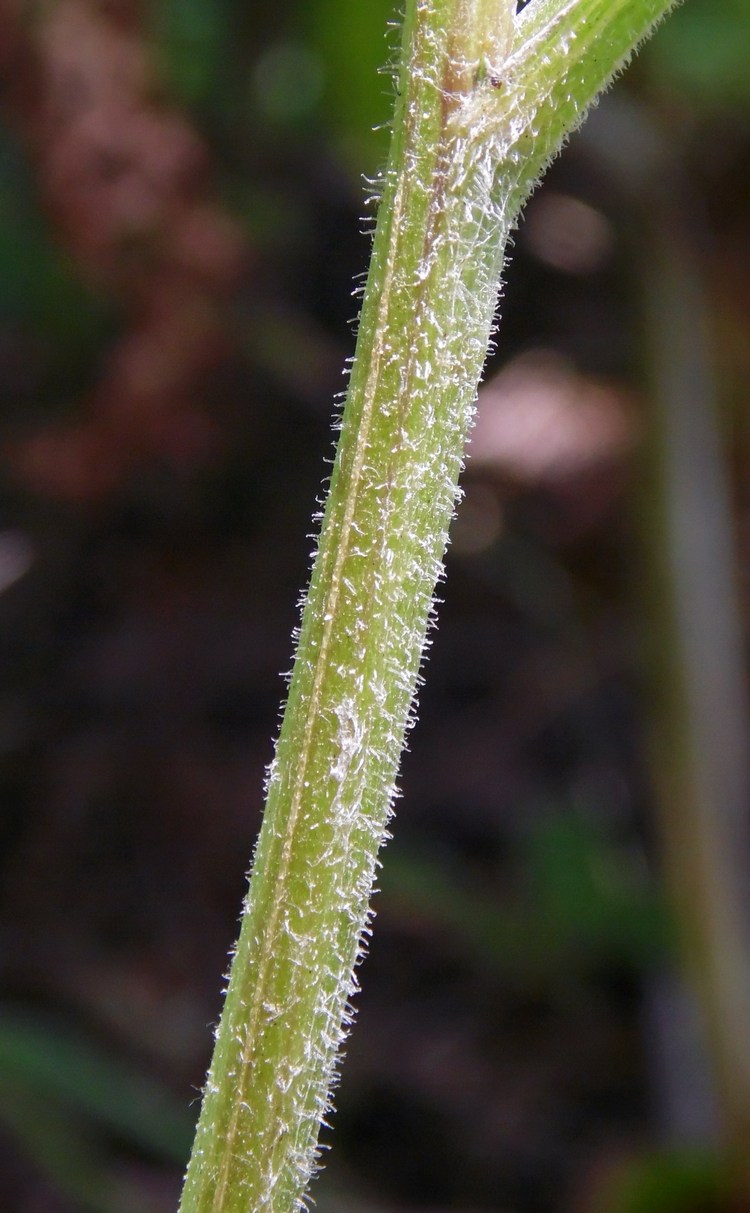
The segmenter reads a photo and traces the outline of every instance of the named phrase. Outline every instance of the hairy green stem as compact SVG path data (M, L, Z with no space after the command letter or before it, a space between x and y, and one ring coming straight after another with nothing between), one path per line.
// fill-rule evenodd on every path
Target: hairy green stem
M183 1213L287 1213L303 1204L342 1037L345 1032L379 850L391 811L397 768L409 719L477 387L489 340L508 233L541 171L589 105L674 0L535 0L516 18L515 0L407 0L395 119L354 363L282 729L269 777L266 812L181 1207Z

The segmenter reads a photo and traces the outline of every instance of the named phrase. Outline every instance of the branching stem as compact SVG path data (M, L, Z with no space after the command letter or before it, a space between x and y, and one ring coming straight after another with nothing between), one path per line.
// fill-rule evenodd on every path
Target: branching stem
M515 0L407 0L400 89L356 353L285 714L268 783L268 801L180 1213L289 1213L300 1206L315 1162L316 1144L349 1011L377 861L391 807L398 763L410 717L436 581L439 577L475 395L490 336L508 233L541 171L589 105L673 0L535 0L516 18Z

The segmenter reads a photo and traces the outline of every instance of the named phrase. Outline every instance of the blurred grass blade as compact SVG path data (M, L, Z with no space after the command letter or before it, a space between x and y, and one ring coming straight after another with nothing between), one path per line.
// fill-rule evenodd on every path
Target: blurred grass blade
M37 1099L52 1100L141 1148L154 1157L182 1163L187 1155L193 1123L189 1110L182 1108L165 1088L116 1059L81 1036L55 1025L25 1019L4 1010L0 1015L0 1116L12 1107L15 1096L11 1093L23 1090Z

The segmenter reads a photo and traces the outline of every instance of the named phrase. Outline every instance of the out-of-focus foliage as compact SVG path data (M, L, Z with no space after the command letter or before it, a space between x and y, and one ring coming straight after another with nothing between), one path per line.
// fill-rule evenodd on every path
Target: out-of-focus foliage
M218 99L221 78L231 60L228 55L231 45L234 13L232 4L225 0L215 0L210 5L191 0L179 3L174 0L156 0L147 10L148 27L163 84L181 104L198 110L210 108Z
M337 140L355 172L375 174L384 162L388 142L381 128L389 121L394 94L391 71L398 48L398 31L394 28L397 14L391 0L371 0L363 6L354 21L342 21L341 9L335 0L319 0L307 10L310 46L320 57L323 81L321 100L325 121Z
M689 0L667 22L659 38L646 50L652 71L661 88L675 88L699 105L719 109L725 107L746 107L750 98L750 80L747 70L746 50L750 40L750 9L744 0Z
M0 1120L18 1139L20 1145L32 1154L56 1183L75 1200L77 1206L100 1213L125 1213L143 1200L144 1194L137 1182L124 1180L118 1190L106 1161L107 1148L117 1139L132 1145L158 1161L168 1160L179 1166L186 1156L193 1130L193 1118L180 1102L173 1099L159 1082L142 1075L84 1037L65 1032L58 1023L36 1022L4 1010L0 1015Z
M595 1209L595 1213L691 1213L701 1213L722 1208L727 1197L722 1177L717 1167L715 1156L697 1149L679 1152L668 1152L631 1162L604 1190Z
M4 1011L0 1016L0 1071L3 1089L16 1091L21 1087L35 1092L40 1100L54 1101L92 1119L99 1125L159 1156L182 1161L192 1133L192 1116L157 1083L112 1059L86 1039L51 1028L49 1024L36 1023Z
M543 817L522 843L517 861L520 886L516 897L499 905L495 887L457 881L449 867L415 855L405 856L395 848L380 880L385 893L407 912L421 911L471 955L477 965L495 969L516 981L536 981L542 973L552 986L565 973L584 972L601 964L618 964L637 973L664 958L667 930L665 909L658 903L651 881L635 855L630 872L626 855L606 839L588 814L571 812Z

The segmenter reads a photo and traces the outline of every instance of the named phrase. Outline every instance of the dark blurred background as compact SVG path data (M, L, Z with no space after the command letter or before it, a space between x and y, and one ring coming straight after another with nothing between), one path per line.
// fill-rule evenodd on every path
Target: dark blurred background
M384 162L391 83L379 70L396 52L391 1L61 0L49 5L0 0L0 545L2 833L0 916L0 1206L11 1213L168 1213L175 1208L262 801L299 591L308 575L310 518L331 451L331 405L353 344L352 279L367 267L362 180ZM516 236L496 354L490 359L420 712L381 882L375 930L338 1098L332 1149L314 1195L321 1213L693 1213L750 1208L750 1189L726 1161L750 1120L744 1034L719 1012L709 957L725 957L741 988L747 975L731 923L744 923L745 842L700 845L718 821L744 830L744 680L750 504L746 386L750 365L750 4L745 0L687 0L550 171Z

